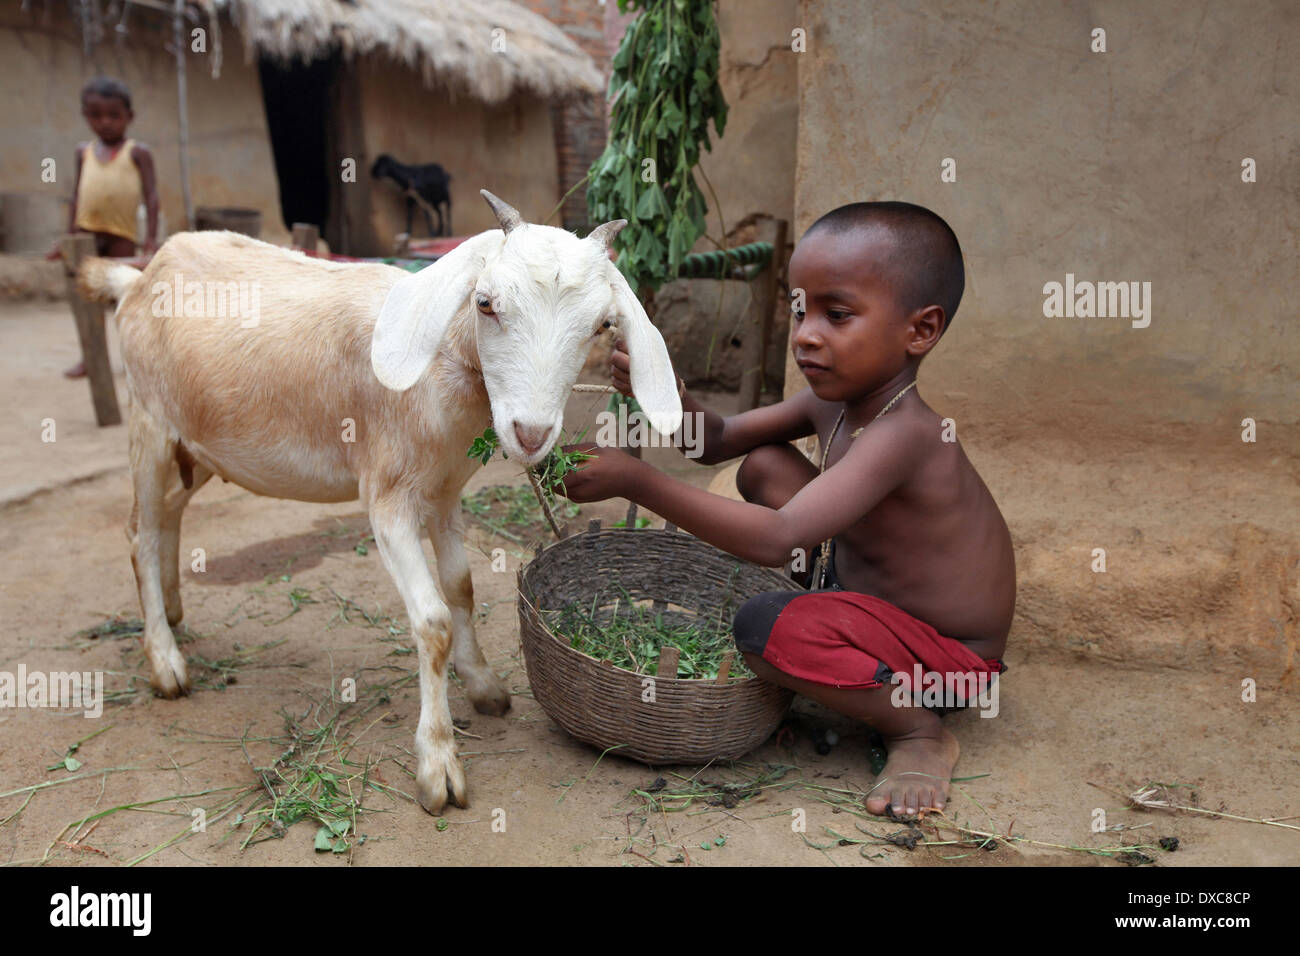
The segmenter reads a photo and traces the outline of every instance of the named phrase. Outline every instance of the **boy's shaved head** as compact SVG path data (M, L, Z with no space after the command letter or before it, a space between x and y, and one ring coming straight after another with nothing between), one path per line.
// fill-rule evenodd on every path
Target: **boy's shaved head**
M86 81L81 91L81 100L84 106L87 96L97 95L106 99L116 98L122 102L128 111L132 110L131 94L128 87L120 81L114 78L103 76L99 76Z
M842 206L822 216L809 227L804 237L824 231L833 235L884 230L894 239L894 251L884 265L902 308L909 312L931 305L943 307L945 318L944 333L951 323L964 290L964 270L960 246L954 232L942 218L924 207L905 202L886 201L882 202L858 202Z

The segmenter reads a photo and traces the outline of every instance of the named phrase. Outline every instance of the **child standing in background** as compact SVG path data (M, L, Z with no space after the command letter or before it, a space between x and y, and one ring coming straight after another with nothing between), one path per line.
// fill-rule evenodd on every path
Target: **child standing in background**
M119 81L105 76L88 80L81 92L82 114L97 138L79 145L76 156L76 177L69 218L69 232L89 232L95 236L97 256L130 257L136 255L137 210L141 200L146 204L147 224L143 251L147 256L156 250L159 206L153 157L147 146L126 137L126 131L134 116L129 88ZM84 360L63 372L69 378L83 377L86 373Z

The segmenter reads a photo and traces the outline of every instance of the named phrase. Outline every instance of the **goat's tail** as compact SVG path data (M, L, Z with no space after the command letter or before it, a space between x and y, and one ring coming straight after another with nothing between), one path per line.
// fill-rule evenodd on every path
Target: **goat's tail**
M91 257L82 262L77 275L77 290L82 297L96 302L112 302L121 300L142 274L140 270L110 259Z

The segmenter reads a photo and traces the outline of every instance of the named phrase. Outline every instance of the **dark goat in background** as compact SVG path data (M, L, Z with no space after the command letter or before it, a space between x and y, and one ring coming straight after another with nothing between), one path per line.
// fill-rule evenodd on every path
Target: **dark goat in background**
M387 154L381 154L372 166L371 172L372 178L387 178L393 180L403 190L406 203L406 233L411 235L414 211L418 201L431 236L451 235L451 202L449 190L450 176L439 164L409 165L403 164ZM436 230L430 215L431 210L439 218ZM446 210L445 220L442 209L445 204Z

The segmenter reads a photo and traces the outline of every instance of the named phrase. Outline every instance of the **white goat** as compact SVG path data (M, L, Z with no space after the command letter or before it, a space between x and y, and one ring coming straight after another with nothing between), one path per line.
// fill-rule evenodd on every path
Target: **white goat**
M671 435L681 423L681 406L665 344L608 254L609 243L626 221L606 222L584 240L558 228L523 223L517 211L483 190L502 227L471 238L415 275L388 265L330 263L228 232L178 233L161 248L143 272L102 259L90 259L80 273L83 294L119 301L117 316L130 395L129 440L135 503L127 531L146 626L145 645L156 693L171 698L189 691L186 664L170 628L182 619L178 565L181 512L192 495L214 474L261 495L318 502L364 501L381 557L404 601L419 653L421 708L416 740L418 800L429 813L468 802L446 695L448 651L477 711L500 716L511 706L508 690L487 664L474 635L472 581L463 547L460 492L478 464L466 454L472 439L492 423L508 456L528 465L544 458L560 435L565 403L590 348L602 331L616 325L630 347L632 384L655 429ZM234 283L251 284L259 314L212 315L210 292L234 293ZM420 525L425 524L437 558L437 586L420 548Z

